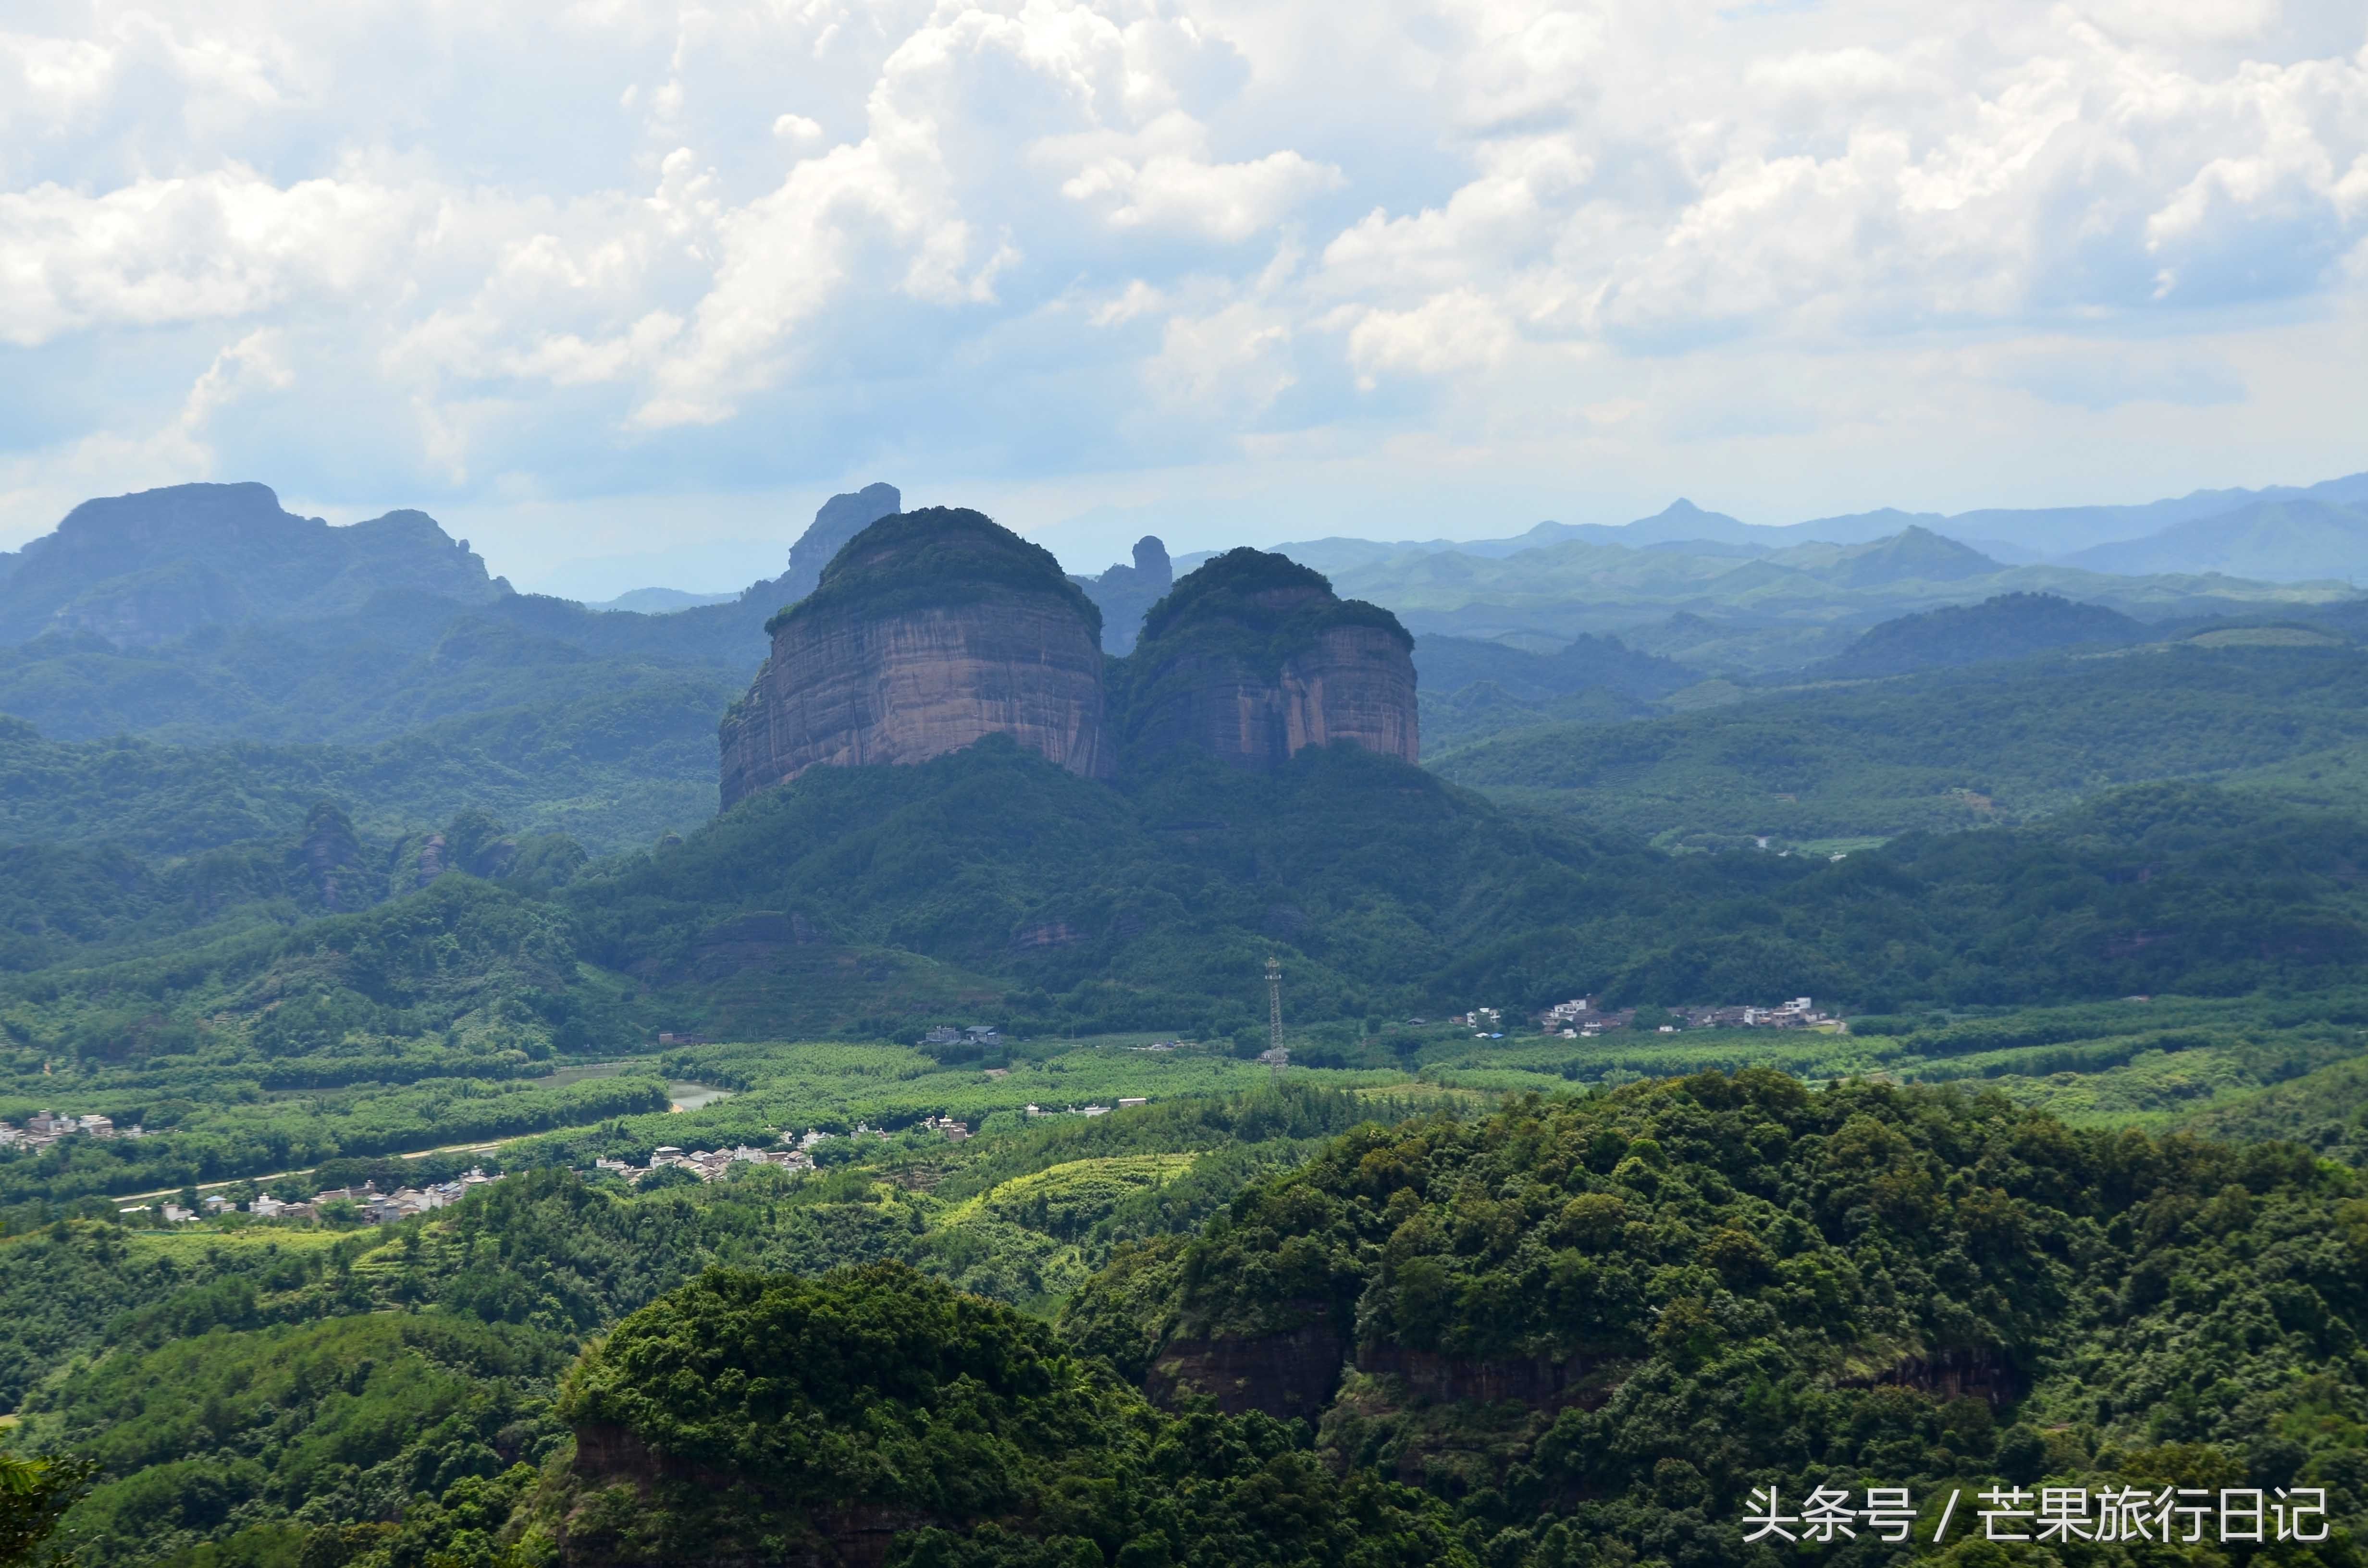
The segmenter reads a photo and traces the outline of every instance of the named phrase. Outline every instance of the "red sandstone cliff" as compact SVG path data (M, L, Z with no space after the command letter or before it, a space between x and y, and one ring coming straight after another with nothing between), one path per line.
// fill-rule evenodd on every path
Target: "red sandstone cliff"
M1419 761L1418 725L1411 638L1385 609L1335 597L1324 576L1279 556L1245 549L1223 555L1189 576L1152 613L1123 673L1129 740L1148 754L1195 745L1245 768L1276 768L1304 746L1345 741L1407 761Z
M970 510L933 508L885 518L862 530L834 558L814 592L774 619L772 653L752 687L723 721L721 734L723 807L815 767L919 762L1003 733L1076 773L1106 778L1113 761L1105 728L1099 615L1048 553Z

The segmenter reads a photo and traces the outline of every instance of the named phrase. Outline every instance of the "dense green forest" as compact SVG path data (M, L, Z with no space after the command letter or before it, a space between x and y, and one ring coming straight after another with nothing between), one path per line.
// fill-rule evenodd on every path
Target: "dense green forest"
M1452 1110L1292 1087L985 1131L964 1144L904 1136L805 1178L753 1166L729 1181L625 1189L559 1168L510 1176L445 1213L357 1232L217 1221L184 1236L60 1221L0 1242L1 1360L32 1453L80 1452L103 1467L63 1528L89 1562L268 1565L797 1561L798 1543L882 1540L894 1563L1395 1562L1699 1564L1782 1560L1738 1540L1750 1488L1909 1487L1920 1555L1986 1564L1986 1543L1928 1544L1947 1494L1992 1485L2324 1487L2335 1537L2313 1553L2271 1544L2255 1562L2352 1562L2368 1460L2358 1335L2368 1316L2360 1178L2292 1143L2223 1144L2065 1123L1990 1093L1842 1081L1822 1090L1755 1068ZM2212 1552L2097 1548L2084 1562L2210 1563ZM1849 1562L1892 1560L1865 1533L1826 1554Z
M1622 827L1667 846L1733 847L1767 836L1786 845L1882 838L1915 829L1952 830L2032 820L2116 786L2169 778L2242 777L2271 769L2332 791L2360 767L2368 658L2347 647L2216 642L2205 640L2096 657L2071 655L1939 671L1865 684L1792 688L1738 704L1628 724L1546 726L1510 733L1430 759L1442 776L1504 799L1574 813L1592 824Z
M1788 1076L1755 1071L1659 1082L1588 1099L1519 1103L1487 1120L1416 1123L1351 1134L1300 1170L1254 1188L1192 1241L1144 1254L1090 1285L1064 1315L1065 1332L1124 1367L1189 1378L1212 1342L1235 1342L1232 1365L1314 1337L1354 1367L1325 1402L1318 1449L1460 1497L1466 1517L1516 1538L1490 1548L1519 1562L1561 1535L1601 1558L1607 1538L1679 1563L1741 1560L1734 1523L1748 1487L1771 1485L1794 1497L1835 1477L1908 1484L1929 1517L1955 1478L2323 1486L2356 1526L2362 1504L2361 1234L2358 1177L2291 1145L2221 1146L2123 1131L2078 1132L1998 1097L1852 1083L1811 1094ZM1494 1366L1519 1409L1439 1395ZM1873 1562L1884 1549L1862 1540L1835 1556Z
M2112 648L2148 640L2147 629L2135 619L2100 605L2076 603L2055 595L2018 593L1999 596L1972 606L1949 606L1885 621L1867 631L1840 653L1811 668L1814 675L1828 678L1865 678L2023 658L2066 647Z

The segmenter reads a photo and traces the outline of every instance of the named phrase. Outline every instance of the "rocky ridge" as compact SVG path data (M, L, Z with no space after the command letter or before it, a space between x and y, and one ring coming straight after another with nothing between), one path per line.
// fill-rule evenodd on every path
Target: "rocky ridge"
M490 576L483 560L425 513L404 509L344 528L286 512L269 486L250 483L186 484L84 502L52 531L0 561L0 643L22 642L48 633L95 634L120 647L153 647L212 624L304 617L350 616L382 591L411 589L468 606L491 604L512 594L507 580Z

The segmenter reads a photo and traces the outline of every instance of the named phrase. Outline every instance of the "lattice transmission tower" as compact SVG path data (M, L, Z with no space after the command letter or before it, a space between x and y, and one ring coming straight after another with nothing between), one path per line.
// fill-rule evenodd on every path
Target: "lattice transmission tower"
M1267 961L1266 969L1269 995L1269 1050L1260 1058L1269 1063L1272 1076L1279 1080L1283 1076L1289 1059L1288 1049L1283 1045L1280 994L1281 965L1278 960L1270 956Z

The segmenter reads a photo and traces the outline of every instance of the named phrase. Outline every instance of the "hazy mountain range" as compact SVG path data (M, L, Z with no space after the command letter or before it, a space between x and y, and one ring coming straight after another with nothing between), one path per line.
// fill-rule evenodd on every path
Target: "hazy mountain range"
M1751 524L1679 498L1659 514L1623 525L1541 523L1520 535L1492 540L1381 541L1334 536L1271 547L1327 573L1363 568L1411 554L1450 553L1495 560L1571 541L1643 550L1680 550L1691 556L1770 556L1805 544L1864 544L1916 528L1969 545L2001 565L2049 563L2123 574L2221 574L2271 582L2347 581L2368 574L2368 472L2310 485L2203 491L2142 505L1979 510L1950 515L1884 508L1782 525ZM1178 557L1177 571L1188 572L1208 554Z

